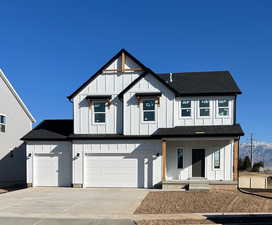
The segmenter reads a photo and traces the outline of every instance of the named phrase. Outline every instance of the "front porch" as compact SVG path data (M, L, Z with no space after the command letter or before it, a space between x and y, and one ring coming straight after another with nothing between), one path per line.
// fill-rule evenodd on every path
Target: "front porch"
M205 189L214 188L218 189L222 188L236 188L237 183L238 165L238 148L239 140L232 138L216 138L174 139L162 139L162 189L183 189L187 190L190 188L201 188Z

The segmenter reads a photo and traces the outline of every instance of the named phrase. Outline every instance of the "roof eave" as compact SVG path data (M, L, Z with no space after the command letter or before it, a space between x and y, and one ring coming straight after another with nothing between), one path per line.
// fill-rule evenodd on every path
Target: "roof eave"
M22 100L19 95L14 88L5 75L4 73L0 68L0 76L3 80L4 82L10 90L16 99L17 101L20 105L31 121L33 123L37 122L36 121L32 114L31 114L29 110Z

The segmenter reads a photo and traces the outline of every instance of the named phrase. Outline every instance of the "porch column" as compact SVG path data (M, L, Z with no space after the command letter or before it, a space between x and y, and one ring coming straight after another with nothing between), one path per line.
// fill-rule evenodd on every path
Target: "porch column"
M238 179L238 168L239 152L239 139L235 140L234 139L233 155L233 181L237 181Z
M165 181L166 179L166 147L167 149L166 144L166 140L162 140L162 181Z

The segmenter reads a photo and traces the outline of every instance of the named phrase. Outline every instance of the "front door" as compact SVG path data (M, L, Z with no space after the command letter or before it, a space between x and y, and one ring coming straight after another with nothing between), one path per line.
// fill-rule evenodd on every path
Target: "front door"
M205 149L192 149L192 177L205 177Z

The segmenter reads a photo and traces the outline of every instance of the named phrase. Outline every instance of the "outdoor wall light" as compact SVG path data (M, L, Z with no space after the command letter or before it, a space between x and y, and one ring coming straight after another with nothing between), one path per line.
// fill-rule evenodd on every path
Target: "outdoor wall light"
M29 152L28 157L31 157L32 154L30 153Z
M79 157L80 155L80 153L78 153L77 152L76 157Z

